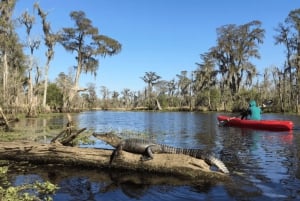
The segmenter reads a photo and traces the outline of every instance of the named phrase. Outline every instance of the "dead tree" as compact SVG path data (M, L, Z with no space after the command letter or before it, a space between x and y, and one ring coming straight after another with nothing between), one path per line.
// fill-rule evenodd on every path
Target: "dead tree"
M4 130L7 131L11 131L12 129L9 125L9 123L4 113L3 112L2 108L0 106L0 114L2 118L3 122L2 121L1 126L4 126Z
M73 140L81 133L87 129L85 128L84 128L77 130L73 124L72 118L71 118L70 114L67 114L68 121L66 125L66 128L55 137L51 140L51 143L57 143L57 141L63 145L68 146L72 146L74 145Z

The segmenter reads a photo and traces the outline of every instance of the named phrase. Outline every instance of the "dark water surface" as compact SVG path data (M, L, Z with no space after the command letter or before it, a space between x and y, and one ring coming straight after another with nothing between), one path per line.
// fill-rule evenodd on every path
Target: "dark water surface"
M27 167L26 171L13 176L13 181L16 185L25 181L29 182L36 179L45 180L58 184L60 188L54 196L54 200L74 201L81 200L120 200L124 201L129 200L234 200L300 200L300 115L263 114L263 119L273 119L292 120L295 125L295 130L288 132L276 132L224 127L218 127L217 120L218 113L162 112L129 112L107 111L95 111L73 115L73 119L80 128L84 127L98 132L107 131L116 131L125 135L132 133L137 133L154 139L161 143L179 147L192 148L199 148L209 150L222 159L232 173L228 182L200 181L191 183L182 179L157 175L139 174L131 172L112 172L101 170L93 170L64 167ZM63 127L66 117L58 116L52 119L42 120L43 125L58 127ZM51 130L39 127L38 137L45 135L54 135ZM104 148L110 147L97 139L95 147Z

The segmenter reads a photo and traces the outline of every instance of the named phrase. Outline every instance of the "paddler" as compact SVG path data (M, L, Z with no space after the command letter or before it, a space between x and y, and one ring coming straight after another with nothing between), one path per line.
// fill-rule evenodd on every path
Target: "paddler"
M249 105L248 109L241 113L242 117L240 118L243 119L246 117L246 119L253 120L261 120L261 115L262 111L260 107L258 107L255 100L251 100L249 103Z

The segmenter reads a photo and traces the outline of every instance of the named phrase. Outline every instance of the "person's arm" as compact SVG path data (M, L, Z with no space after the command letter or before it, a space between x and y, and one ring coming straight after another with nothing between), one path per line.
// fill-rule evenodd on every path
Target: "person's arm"
M240 113L241 115L241 119L243 119L249 115L250 113L251 115L251 111L248 109L250 108L246 109L245 111L245 109Z

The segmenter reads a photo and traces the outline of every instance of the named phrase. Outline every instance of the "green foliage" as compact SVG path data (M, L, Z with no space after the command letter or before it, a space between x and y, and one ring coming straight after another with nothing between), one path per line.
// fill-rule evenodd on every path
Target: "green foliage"
M38 182L34 183L36 184L25 184L20 186L14 187L10 187L6 188L0 187L0 194L1 200L6 201L13 201L17 200L22 201L31 201L38 200L51 201L53 200L51 196L53 194L54 194L57 189L56 185L52 184L49 182L42 183ZM29 193L26 191L32 191L36 193Z
M243 80L247 80L246 84L251 84L252 80L252 77L256 75L256 70L255 66L251 63L250 58L260 58L258 46L259 44L263 43L264 34L265 30L261 28L261 21L253 21L239 26L233 24L225 25L217 29L218 43L215 47L212 47L209 54L212 59L215 60L215 65L218 66L220 74L222 77L223 87L229 88L232 96L234 96L239 90Z
M12 187L14 186L2 187L3 183L1 182L0 191L0 200L3 201L32 201L39 200L48 201L52 201L52 197L50 196L55 193L58 188L57 186L47 181L45 182L36 182L33 184L25 184L18 186ZM0 167L0 175L1 181L7 180L7 174L8 168L6 167Z
M47 93L47 101L46 101L49 106L53 108L54 107L62 107L63 105L63 95L59 87L54 83L50 83L48 86Z
M219 90L215 88L211 89L210 90L210 96L211 100L210 102L211 106L210 106L211 108L209 109L213 110L217 110L220 102L221 96L221 94Z
M163 94L159 96L158 95L158 100L162 108L165 108L169 106L168 103L169 105L168 101L168 97L164 94Z
M86 107L89 109L95 108L97 106L96 103L97 105L97 100L96 87L94 84L90 83L89 82L88 89L88 93L85 93L81 94L81 96L85 102L86 103Z
M92 139L91 138L92 132L87 132L83 133L75 138L72 142L73 145L78 145L82 144L87 145L91 145L95 144L95 141Z
M59 43L64 47L66 51L70 52L74 52L77 54L75 58L77 61L77 66L73 84L74 84L75 90L69 90L66 97L68 99L64 101L68 103L65 109L70 109L70 107L73 102L75 96L79 89L79 81L81 73L86 73L90 72L96 76L99 66L99 62L96 56L104 56L108 55L111 56L116 54L120 52L122 47L120 43L116 40L104 35L100 35L97 27L94 27L91 20L87 18L83 11L72 11L70 14L71 19L75 21L75 27L69 27L63 28L61 33L59 37Z
M101 55L101 56L110 55L110 56L119 53L121 50L121 44L117 41L113 39L103 35L99 35L98 28L93 26L91 20L87 18L83 11L74 11L69 14L71 18L75 23L75 27L63 28L60 40L59 41L66 50L72 52L76 52L78 64L77 65L77 72L79 76L83 72L90 72L95 74L98 68L99 62L96 56ZM78 85L78 81L79 77L75 77L75 85Z
M7 176L8 167L6 166L2 166L4 167L0 167L0 182L1 186L9 186L10 184L10 182L8 180L6 174Z
M37 190L38 194L45 195L49 195L54 194L57 189L58 191L58 187L50 182L48 181L42 183L40 182L36 182L33 186L33 188Z

